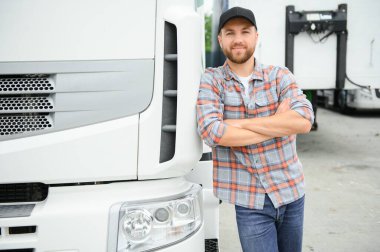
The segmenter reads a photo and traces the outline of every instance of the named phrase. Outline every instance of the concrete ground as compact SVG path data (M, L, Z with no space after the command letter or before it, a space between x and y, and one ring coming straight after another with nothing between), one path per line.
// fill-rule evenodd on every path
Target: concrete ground
M340 114L336 112L319 108L317 118L319 130L306 135L298 135L297 146L299 155L304 167L306 182L306 195L305 218L303 252L373 252L380 251L380 113L357 113L349 116ZM223 202L220 208L220 239L219 243L220 251L233 252L241 251L235 221L234 206Z

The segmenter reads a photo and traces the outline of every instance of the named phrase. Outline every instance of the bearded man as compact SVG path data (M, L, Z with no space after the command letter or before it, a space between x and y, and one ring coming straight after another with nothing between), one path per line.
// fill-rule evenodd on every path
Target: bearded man
M296 134L309 132L314 120L312 106L298 86L293 74L285 67L260 64L254 56L258 35L255 17L251 10L235 7L226 11L220 16L218 40L221 48L227 59L224 65L216 68L208 68L201 77L197 106L198 131L204 142L212 148L213 164L213 178L214 194L221 199L235 205L237 223L240 241L244 252L301 252L302 246L304 207L304 178L302 166L296 151Z

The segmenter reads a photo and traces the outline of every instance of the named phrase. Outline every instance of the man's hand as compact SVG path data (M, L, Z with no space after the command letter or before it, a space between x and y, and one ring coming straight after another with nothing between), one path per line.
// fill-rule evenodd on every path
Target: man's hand
M274 113L277 114L283 113L290 110L290 106L291 100L290 98L285 98L280 104L278 107L276 112Z

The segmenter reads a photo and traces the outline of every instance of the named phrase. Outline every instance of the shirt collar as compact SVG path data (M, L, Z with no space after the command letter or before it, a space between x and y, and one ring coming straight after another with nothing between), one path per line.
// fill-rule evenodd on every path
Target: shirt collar
M251 79L256 80L263 80L263 72L262 65L258 62L256 58L255 59L255 64L253 72L252 77ZM225 61L225 63L223 64L224 78L227 80L231 80L233 77L235 80L239 80L235 73L231 71L231 70L228 64L227 65L227 61Z

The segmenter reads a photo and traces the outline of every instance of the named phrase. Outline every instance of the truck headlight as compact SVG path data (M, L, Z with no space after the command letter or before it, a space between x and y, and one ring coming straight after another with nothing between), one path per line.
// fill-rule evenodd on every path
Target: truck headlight
M152 228L153 222L153 218L149 211L147 211L144 209L138 209L132 210L127 212L123 217L121 221L122 229L127 239L135 243L141 243L148 239Z
M172 245L185 239L197 231L200 227L202 223L202 207L201 209L202 200L201 187L198 185L194 185L191 189L185 193L172 198L166 198L158 201L130 202L126 202L122 204L119 211L119 215L117 247L117 252L144 251L149 250L149 251Z

